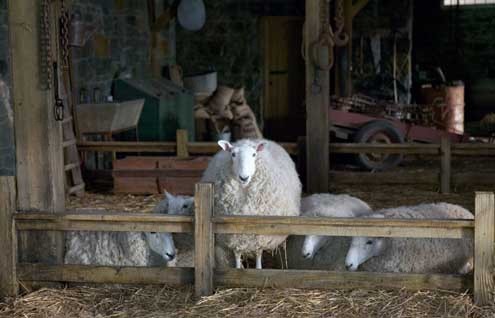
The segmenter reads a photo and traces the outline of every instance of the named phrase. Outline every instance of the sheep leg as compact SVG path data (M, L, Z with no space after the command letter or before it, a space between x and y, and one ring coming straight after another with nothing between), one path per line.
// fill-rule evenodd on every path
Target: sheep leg
M262 256L263 250L258 250L256 253L256 269L262 269Z
M242 268L241 257L241 253L239 252L234 252L235 258L236 267L237 269L241 269Z

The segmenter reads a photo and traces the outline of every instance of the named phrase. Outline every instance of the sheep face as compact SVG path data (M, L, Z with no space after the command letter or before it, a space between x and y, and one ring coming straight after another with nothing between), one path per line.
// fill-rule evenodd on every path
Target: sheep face
M232 164L232 172L236 179L243 187L247 187L252 179L256 171L256 160L259 152L263 151L265 144L264 142L261 142L256 145L242 144L239 146L232 146L229 142L221 139L218 143L221 148L231 154Z
M352 240L351 245L348 252L346 256L345 264L346 268L350 271L356 271L360 265L368 260L373 257L380 255L383 251L385 247L385 239L381 238L358 237L354 237Z
M302 248L302 256L306 259L312 259L318 251L324 244L325 240L325 236L311 235L307 235L305 238Z
M168 207L167 211L165 213L173 215L192 215L194 208L194 197L188 196L183 196L179 195L175 196L165 191L165 195Z
M151 232L149 233L145 233L146 238L149 245L150 249L157 253L167 262L173 261L176 255L176 250L173 239L171 233L163 233Z

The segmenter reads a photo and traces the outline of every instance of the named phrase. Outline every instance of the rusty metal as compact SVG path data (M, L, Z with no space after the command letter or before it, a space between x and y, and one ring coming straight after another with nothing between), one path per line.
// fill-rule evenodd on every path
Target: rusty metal
M464 133L464 105L465 107L464 98L464 85L457 85L455 86L447 86L445 89L445 105L446 109L445 114L444 121L446 129L449 132L460 134Z
M52 63L53 59L51 45L51 32L50 9L50 0L41 0L40 4L41 8L40 19L40 31L39 35L40 39L40 72L41 74L40 79L41 89L48 90L52 88L53 74Z

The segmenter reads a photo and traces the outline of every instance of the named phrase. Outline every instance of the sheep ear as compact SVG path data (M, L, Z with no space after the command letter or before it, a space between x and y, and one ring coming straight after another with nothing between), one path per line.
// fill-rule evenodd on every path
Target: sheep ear
M167 191L165 189L164 194L165 192L165 196L169 201L174 199L174 196Z
M228 151L230 152L233 147L228 141L224 140L220 140L219 139L218 144L224 151Z
M265 142L261 142L261 143L257 145L256 151L259 152L261 152L264 148L266 143Z

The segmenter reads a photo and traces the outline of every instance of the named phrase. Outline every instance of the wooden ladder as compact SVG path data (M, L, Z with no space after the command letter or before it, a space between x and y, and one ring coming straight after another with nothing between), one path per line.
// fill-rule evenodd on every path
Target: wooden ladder
M85 189L85 184L82 177L79 154L77 148L77 140L74 132L73 121L73 117L69 115L63 119L62 123L63 139L64 164L65 180L65 187L66 191L69 195L74 194L78 196L84 195ZM66 114L70 114L66 105L65 104Z

